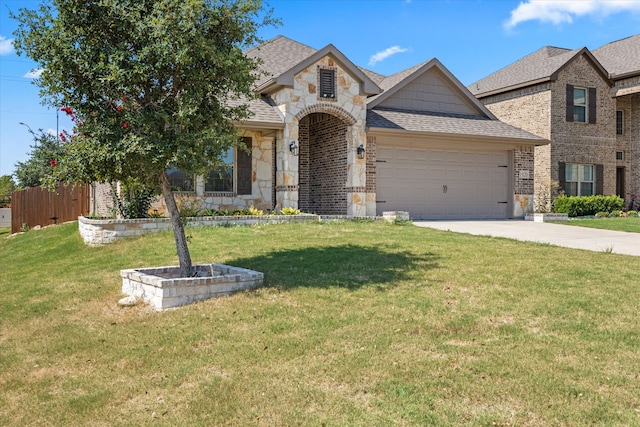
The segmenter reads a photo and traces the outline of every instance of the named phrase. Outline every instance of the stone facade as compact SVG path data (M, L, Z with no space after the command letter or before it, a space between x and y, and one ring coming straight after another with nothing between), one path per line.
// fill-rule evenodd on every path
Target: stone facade
M196 177L195 192L176 192L175 196L179 204L195 200L201 209L232 210L254 206L257 209L269 211L275 208L272 192L273 186L273 158L274 136L265 136L266 131L246 130L241 135L252 139L251 159L252 163L252 190L250 195L241 195L234 193L223 193L205 192L204 177ZM152 210L157 210L160 214L168 215L166 207L161 197L152 205Z
M286 87L271 95L283 115L285 125L281 138L278 138L276 164L276 197L278 206L298 208L300 199L300 157L292 154L288 148L293 141L301 145L314 139L314 132L303 124L302 128L309 132L309 140L301 139L300 126L301 121L311 114L322 113L333 116L345 124L343 152L339 155L346 161L346 176L342 178L344 183L333 183L331 187L333 192L337 185L343 186L342 194L331 196L334 201L329 203L334 205L329 212L338 214L338 209L343 210L342 214L359 217L366 215L366 164L364 159L359 159L356 154L358 146L366 144L366 95L361 94L361 83L329 55L295 75L293 87ZM334 98L322 98L317 89L319 69L330 69L336 72L336 92ZM334 203L336 198L344 198L345 202L344 206ZM309 155L314 154L313 150L309 149ZM310 174L309 179L314 179Z

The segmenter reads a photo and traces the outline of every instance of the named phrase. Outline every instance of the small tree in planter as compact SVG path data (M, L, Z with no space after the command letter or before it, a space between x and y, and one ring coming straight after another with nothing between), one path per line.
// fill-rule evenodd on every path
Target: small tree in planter
M254 97L253 86L258 76L256 61L245 56L242 49L258 42L257 31L261 26L274 24L270 11L264 11L261 0L103 0L97 3L78 0L53 0L34 10L22 9L13 17L20 22L14 43L19 54L25 53L39 64L43 72L37 83L46 102L54 106L65 106L62 110L72 116L76 126L72 133L64 133L65 153L57 162L50 180L93 182L136 181L158 189L164 198L172 222L182 277L192 276L193 271L184 229L166 171L169 167L176 167L187 173L203 173L214 166L223 153L239 141L233 122L249 118L247 106L229 107L227 100Z

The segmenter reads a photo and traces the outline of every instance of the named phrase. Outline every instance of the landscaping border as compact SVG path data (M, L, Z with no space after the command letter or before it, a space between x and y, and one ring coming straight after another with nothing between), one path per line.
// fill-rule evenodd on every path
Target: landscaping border
M157 231L170 230L172 226L169 218L114 219L91 219L79 215L78 220L79 232L85 244L92 246L108 244L124 238L133 237ZM248 225L294 222L318 222L320 217L316 215L305 214L297 215L274 215L252 216L230 216L198 217L188 218L187 222L188 226L215 226Z

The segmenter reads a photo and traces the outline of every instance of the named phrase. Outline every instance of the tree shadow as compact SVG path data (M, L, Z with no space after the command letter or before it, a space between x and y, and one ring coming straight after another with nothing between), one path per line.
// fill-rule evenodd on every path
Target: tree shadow
M438 268L437 257L434 253L417 254L406 251L398 251L396 247L369 247L350 244L330 247L289 249L275 251L267 254L246 258L240 258L229 261L229 264L262 272L265 274L264 285L284 289L299 287L313 287L320 288L339 287L354 289L370 285L392 285L396 282L409 278L414 272Z

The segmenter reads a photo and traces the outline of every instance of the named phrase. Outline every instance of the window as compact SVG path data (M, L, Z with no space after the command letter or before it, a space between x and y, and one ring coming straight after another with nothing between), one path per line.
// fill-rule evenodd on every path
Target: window
M221 164L207 174L205 182L205 192L233 192L234 190L234 153L235 149L230 147L221 159Z
M617 112L616 110L616 134L619 135L623 135L624 133L624 116L623 111L618 110Z
M573 121L576 122L586 123L587 115L587 90L584 88L574 88L573 101Z
M576 164L566 164L565 169L565 184L564 189L567 196L585 196L594 194L594 165Z
M335 98L335 70L331 69L319 68L319 87L320 89L319 94L320 98L328 98L332 99Z
M239 195L244 195L251 194L252 190L252 159L251 155L252 143L252 139L248 137L243 137L242 141L249 151L248 154L244 149L231 147L224 155L221 160L221 164L205 176L205 185L204 192L210 192L235 193Z
M566 119L568 122L589 123L596 123L596 88L582 88L567 84L566 87Z
M624 161L624 151L617 151L616 154L616 160L619 161Z
M192 175L188 175L176 168L170 168L166 171L169 179L169 183L173 191L182 192L195 192L194 178Z

